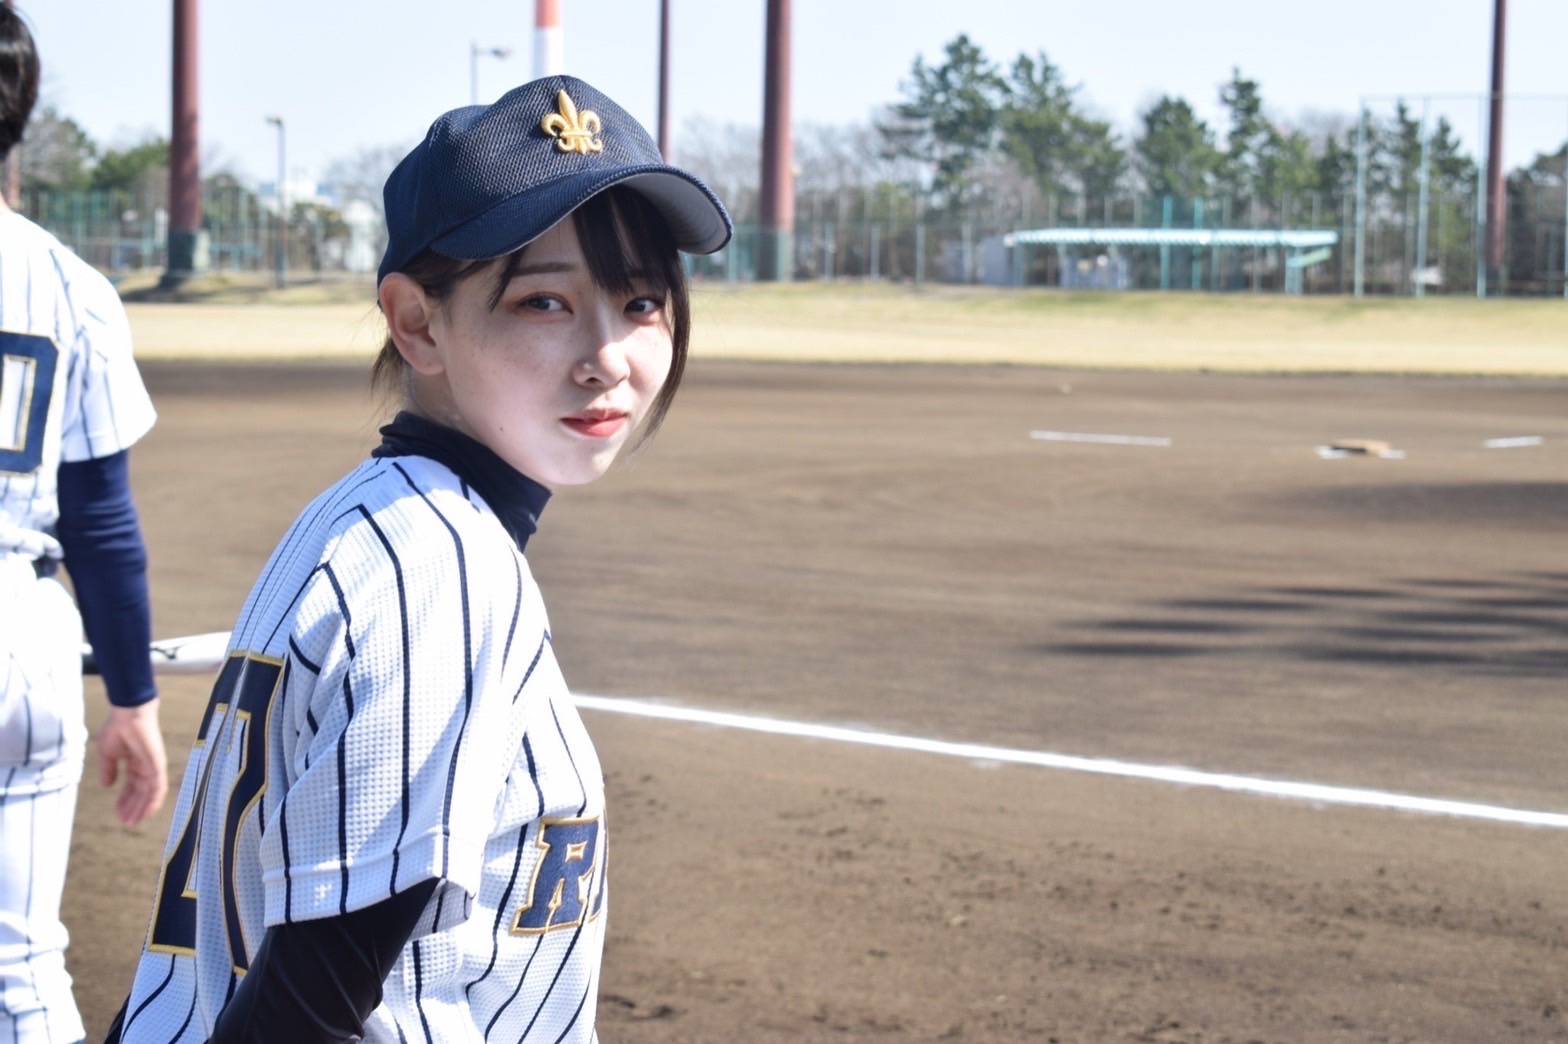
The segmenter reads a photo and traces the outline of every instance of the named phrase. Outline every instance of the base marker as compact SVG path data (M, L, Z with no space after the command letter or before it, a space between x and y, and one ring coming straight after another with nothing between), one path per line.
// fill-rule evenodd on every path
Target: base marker
M1172 445L1171 438L1132 435L1083 433L1037 430L1030 433L1031 438L1038 440L1067 442L1168 447Z

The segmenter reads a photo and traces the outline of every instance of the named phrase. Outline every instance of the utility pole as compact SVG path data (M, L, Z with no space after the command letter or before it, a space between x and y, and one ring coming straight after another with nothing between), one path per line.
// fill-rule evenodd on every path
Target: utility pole
M1504 235L1506 212L1506 194L1502 146L1504 111L1506 0L1494 0L1494 28L1489 115L1486 243L1485 260L1490 285L1500 287L1505 285Z
M192 276L208 268L208 240L202 225L202 190L199 161L197 73L198 69L197 0L173 0L173 97L170 145L170 217L168 231L166 266L160 285L165 288L175 288Z
M673 146L670 131L669 91L670 73L670 0L660 0L660 49L658 83L658 144L660 153L666 163L672 162Z
M790 280L793 274L794 192L790 113L790 0L767 0L763 132L759 211L761 228L757 254L757 278L761 281Z

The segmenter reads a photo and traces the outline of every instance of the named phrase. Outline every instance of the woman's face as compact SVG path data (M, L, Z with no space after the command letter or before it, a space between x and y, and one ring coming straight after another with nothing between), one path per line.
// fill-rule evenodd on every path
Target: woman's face
M611 294L592 280L572 220L568 217L527 246L515 273L492 308L496 263L463 280L434 310L428 328L438 366L417 368L442 402L432 403L434 416L485 444L516 469L548 488L591 482L605 472L645 418L671 370L673 346L665 298L640 282L628 295Z

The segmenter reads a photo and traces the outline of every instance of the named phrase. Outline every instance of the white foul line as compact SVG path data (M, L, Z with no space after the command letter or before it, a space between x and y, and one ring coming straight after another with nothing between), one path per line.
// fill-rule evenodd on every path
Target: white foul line
M1037 430L1030 433L1031 438L1038 440L1106 444L1168 447L1172 445L1171 438L1130 435L1081 433Z
M1520 436L1488 439L1483 442L1484 448L1515 448L1539 446L1543 444L1543 438L1539 436Z
M1204 787L1322 803L1401 810L1423 814L1453 816L1546 827L1568 828L1568 814L1513 809L1497 806L1310 783L1277 781L1168 766L1152 765L937 740L684 707L632 699L574 693L576 704L586 709L658 719L689 722L780 735L828 740L986 761L1019 764Z

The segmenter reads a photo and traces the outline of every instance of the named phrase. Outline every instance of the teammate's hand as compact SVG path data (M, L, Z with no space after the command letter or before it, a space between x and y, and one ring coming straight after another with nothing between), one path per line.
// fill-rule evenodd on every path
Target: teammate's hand
M133 826L161 808L168 786L166 754L158 720L158 698L133 708L112 707L98 737L100 780L104 787L112 787L119 777L121 761L125 769L124 783L116 804L117 817L123 826Z

